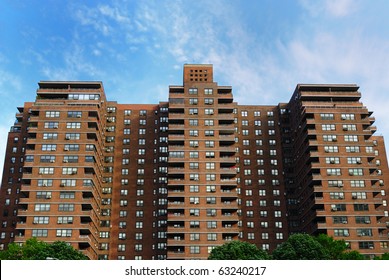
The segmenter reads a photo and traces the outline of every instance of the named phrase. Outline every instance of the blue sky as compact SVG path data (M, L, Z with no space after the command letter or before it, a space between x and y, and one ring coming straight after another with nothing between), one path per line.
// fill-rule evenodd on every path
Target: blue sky
M221 85L232 85L235 99L241 104L275 104L288 101L297 83L354 83L359 85L363 102L377 117L378 133L389 139L389 124L386 120L386 111L389 105L389 0L278 0L211 0L183 1L165 0L115 0L111 1L85 0L64 1L60 0L0 0L0 93L3 108L0 112L0 169L2 165L7 133L15 118L16 106L23 106L24 101L34 101L38 82L42 80L95 80L103 82L108 99L124 103L155 103L168 100L168 85L182 84L182 68L184 63L209 63L214 65L214 80Z

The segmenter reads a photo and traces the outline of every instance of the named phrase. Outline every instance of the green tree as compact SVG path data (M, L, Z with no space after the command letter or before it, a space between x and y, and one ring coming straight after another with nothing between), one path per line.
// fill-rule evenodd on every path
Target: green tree
M333 237L323 234L321 234L316 237L316 239L323 247L327 254L329 258L333 260L342 259L342 254L346 251L348 247L345 241L343 240L334 240Z
M61 241L57 241L51 244L41 241L35 238L31 238L26 241L26 243L21 246L15 243L8 244L8 249L0 252L0 260L45 260L49 258L63 260L77 260L88 259L87 257L77 250L76 250L70 245L65 242Z
M237 241L231 241L215 248L211 252L208 258L210 260L262 260L271 259L267 252L263 250L258 248L253 244L247 242Z
M286 260L322 260L329 259L329 253L323 247L316 238L308 234L293 234L284 242L274 250L272 255L273 259Z
M389 260L389 253L384 253L384 254L378 257L378 256L373 259L375 260Z
M364 260L365 258L362 254L357 251L354 250L349 252L347 243L343 240L335 240L334 238L324 234L321 234L316 237L317 241L322 245L328 256L330 260Z
M339 257L340 260L366 260L366 257L359 252L355 250L351 250L353 251L347 251L342 253Z

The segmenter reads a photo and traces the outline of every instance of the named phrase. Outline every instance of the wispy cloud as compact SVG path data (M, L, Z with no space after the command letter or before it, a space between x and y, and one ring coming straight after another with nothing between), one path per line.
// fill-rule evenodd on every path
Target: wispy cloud
M359 5L358 0L319 0L315 1L305 0L299 0L300 4L309 12L311 16L322 16L324 15L332 17L344 17L349 15L353 13L359 9Z

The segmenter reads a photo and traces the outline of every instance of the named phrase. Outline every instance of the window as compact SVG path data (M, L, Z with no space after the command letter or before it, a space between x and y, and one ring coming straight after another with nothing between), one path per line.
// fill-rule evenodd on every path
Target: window
M40 162L49 163L54 163L56 158L55 156L40 156Z
M60 116L60 112L58 111L46 111L45 115L47 119L48 118L59 118Z
M204 104L207 105L212 105L214 103L214 99L212 98L205 98L204 100Z
M330 135L323 135L323 141L328 142L336 142L337 140L337 136L335 135L328 134Z
M36 216L35 218L34 216L33 223L34 224L48 224L49 222L49 217L47 216Z
M197 105L198 103L198 99L196 98L190 98L189 100L189 104L192 105Z
M199 254L200 252L200 246L189 246L190 250L190 253L193 254Z
M189 108L189 115L198 115L198 109L196 108Z
M322 130L325 131L335 131L336 129L336 128L335 124L322 124Z
M200 238L200 234L198 233L191 233L190 236L190 240L193 241L201 239Z
M367 199L367 195L366 192L353 192L351 193L352 199L365 199L363 200Z
M214 124L214 120L210 119L205 119L204 121L204 125L207 126L213 126Z
M372 241L362 241L358 243L359 245L359 249L374 249L374 242Z
M189 125L192 126L198 126L198 119L190 119L189 121Z
M330 176L336 176L341 175L341 169L339 168L330 168L325 171L327 171L327 175Z
M334 120L334 114L332 113L321 113L320 116L321 119L324 120Z
M190 204L199 204L199 197L190 197L189 202L190 200Z
M65 167L67 168L62 168L62 174L65 175L73 175L77 174L77 170L78 172L77 168L73 167Z
M43 136L43 140L54 140L58 139L58 133L44 133Z
M46 168L42 167L40 168L39 169L39 174L54 174L54 168L50 167L51 168L45 167Z
M215 221L208 221L207 224L207 228L217 228L217 222Z
M75 192L60 192L60 199L74 199L75 197Z
M192 95L197 95L198 93L198 89L196 88L189 88L189 94Z
M358 136L356 135L344 135L344 141L347 142L358 142Z
M43 144L42 147L42 151L56 151L56 145L54 144Z
M359 153L360 151L360 150L359 146L346 146L346 152L349 153Z
M210 140L206 141L205 142L205 147L210 148L214 147L215 146L215 142L213 141L208 141Z
M73 224L73 217L69 216L61 216L57 218L57 224Z
M215 158L215 152L206 152L206 158ZM198 158L198 153L197 156Z
M47 237L48 235L48 230L46 229L33 229L32 232L32 237Z
M189 168L192 169L198 169L199 167L199 163L197 162L190 162L189 164Z
M66 124L66 128L69 129L80 129L81 127L81 123L79 122L69 122Z
M213 93L213 89L211 88L208 88L204 89L204 94L207 95L212 95Z
M214 110L212 109L206 108L208 109L204 109L205 116L206 115L213 115L214 114Z
M339 151L338 146L324 146L324 151L327 153L338 153Z
M204 133L205 136L208 137L214 136L214 130L205 130Z
M341 236L341 237L345 236L349 236L349 230L347 229L334 229L334 236Z
M34 209L35 211L39 212L50 211L50 204L35 204Z
M341 114L341 119L344 120L355 120L355 115L353 114L343 113L345 114Z
M350 169L349 170L349 175L352 176L363 176L363 169L361 168L352 168Z
M194 137L198 137L198 130L189 130L189 135Z
M74 204L65 203L63 204L59 204L58 207L58 211L69 212L74 211Z
M338 157L328 157L325 159L327 164L339 164L340 162L340 158Z
M213 162L207 162L206 165L206 169L215 169L215 163Z
M66 144L64 147L64 151L79 151L79 145L77 144Z
M362 180L351 180L350 183L351 187L364 188L365 186L365 182Z
M56 236L59 237L71 237L72 235L72 230L70 229L58 229L56 232Z
M356 131L357 129L356 125L354 124L344 124L346 125L342 125L342 129L345 131Z
M369 208L368 204L355 204L353 205L354 207L354 211L368 211L369 209Z

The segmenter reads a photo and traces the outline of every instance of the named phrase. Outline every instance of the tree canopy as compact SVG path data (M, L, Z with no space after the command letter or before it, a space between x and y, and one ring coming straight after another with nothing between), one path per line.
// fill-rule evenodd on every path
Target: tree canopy
M312 236L308 234L292 234L288 239L288 240L279 245L272 253L273 259L286 260L324 260L329 258L328 252L324 249L322 245Z
M35 238L32 238L27 240L25 244L21 245L21 246L15 243L11 243L8 245L8 249L0 252L0 260L44 260L48 259L69 260L84 260L89 259L79 251L75 249L70 245L65 242L61 241L57 241L53 243L48 243L39 240Z
M208 258L210 260L262 260L271 259L267 252L258 248L253 244L247 242L237 241L231 241L215 248L211 252Z
M316 237L308 234L293 234L277 248L273 251L272 255L273 259L288 260L362 260L366 258L357 251L353 250L353 251L348 250L348 244L343 240L336 240L324 234L321 234Z

